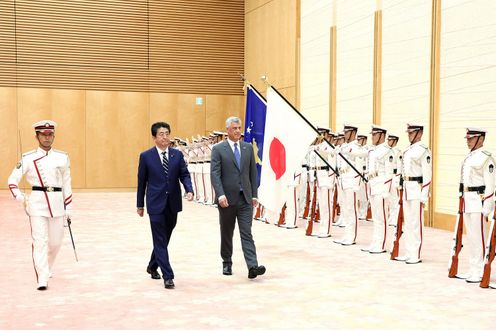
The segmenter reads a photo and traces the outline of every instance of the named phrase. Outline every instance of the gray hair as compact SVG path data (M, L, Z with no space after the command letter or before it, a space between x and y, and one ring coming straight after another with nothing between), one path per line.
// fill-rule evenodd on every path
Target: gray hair
M241 124L241 119L238 117L232 116L228 118L227 117L226 124L226 128L229 128L230 127L232 123L237 123Z

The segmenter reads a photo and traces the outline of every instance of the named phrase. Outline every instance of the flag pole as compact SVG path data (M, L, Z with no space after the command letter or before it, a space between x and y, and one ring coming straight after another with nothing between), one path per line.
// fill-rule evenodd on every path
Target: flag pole
M287 99L275 88L266 81L265 76L262 76L262 80L271 88L288 104L289 104L292 109L319 135L320 135L320 133L315 126L302 115ZM368 181L364 176L363 174L359 172L351 162L340 152L338 152L342 159L346 161L351 168L366 182L368 182ZM335 149L335 146L325 139L324 140L328 145Z

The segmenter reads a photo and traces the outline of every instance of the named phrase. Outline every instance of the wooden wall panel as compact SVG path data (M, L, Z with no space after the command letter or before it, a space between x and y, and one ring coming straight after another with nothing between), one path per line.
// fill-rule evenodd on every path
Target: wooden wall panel
M149 131L148 119L149 97L147 93L120 92L108 92L86 91L86 118L87 122L86 145L86 186L93 188L120 188L135 187L137 180L137 169L139 154L147 144L144 132Z
M250 12L262 6L273 0L245 0L245 14Z
M186 93L191 92L209 94L242 94L242 83L239 79L238 73L243 72L244 32L244 3L240 0L195 0L176 0L172 1L150 0L149 5L150 18L149 33L149 47L150 91L166 91L172 93Z
M264 92L266 88L264 84L260 79L261 75L266 75L270 83L278 89L296 86L296 73L297 17L297 0L273 0L247 13L245 19L245 73L246 77L260 92ZM295 105L295 99L288 100Z
M85 155L85 100L85 92L76 90L55 90L41 89L19 88L17 92L17 97L19 116L19 128L21 135L24 150L28 151L38 147L38 143L36 139L32 124L38 121L46 119L54 120L57 124L53 148L68 152L71 160L71 170L73 187L80 188L85 186L85 175L84 171Z
M225 122L228 117L233 116L239 117L243 121L242 126L244 126L245 106L245 96L233 96L207 95L206 106L206 111L207 115L206 117L205 134L207 134L214 130L225 131Z
M7 186L7 179L13 169L20 158L21 153L18 138L17 111L16 88L0 87L0 122L9 124L4 125L0 131L0 138L2 142L0 145L0 151L3 159L0 163L0 177L2 180L0 183L0 188L5 189ZM28 151L24 146L22 152Z
M150 119L149 124L159 121L165 121L171 125L172 137L180 137L184 139L188 138L191 142L191 136L203 133L205 126L205 95L189 94L178 94L150 93ZM196 97L201 97L203 101L203 105L196 105ZM149 141L153 144L151 137L151 133L148 133Z
M0 86L15 86L16 76L16 67L15 69L16 59L15 34L15 11L14 0L4 0L0 2L0 76Z
M116 0L97 1L91 0L48 0L42 1L20 0L5 0L0 3L0 85L9 86L68 89L133 91L148 92L231 94L241 95L242 82L237 78L244 65L244 0Z

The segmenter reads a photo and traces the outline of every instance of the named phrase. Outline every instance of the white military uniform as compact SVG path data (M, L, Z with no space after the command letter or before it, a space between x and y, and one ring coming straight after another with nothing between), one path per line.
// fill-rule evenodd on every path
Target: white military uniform
M210 178L210 171L211 155L211 151L213 146L211 144L207 143L203 148L203 177L205 190L205 204L208 205L212 205L213 203L213 196L214 194L213 189Z
M391 182L390 189L389 215L388 224L396 226L399 213L399 193L398 188L401 174L400 171L402 167L402 154L399 148L396 146L392 148L393 158L393 170L394 174Z
M70 216L72 205L72 199L70 163L67 153L52 149L47 152L39 148L23 154L21 159L8 178L9 189L16 199L25 203L26 212L30 218L33 247L32 253L35 270L39 287L47 287L49 277L56 257L61 245L64 233L63 216ZM26 180L34 188L28 198L19 190L18 185L24 175L26 175ZM52 123L51 121L42 121Z
M357 194L359 208L358 209L358 218L360 219L367 220L367 212L368 210L370 197L368 193L369 188L367 183L362 179L360 182L360 188ZM361 146L365 152L363 157L358 157L356 165L358 170L365 176L368 171L368 163L369 151L374 147L367 145Z
M404 261L411 264L417 263L421 261L421 250L423 237L424 219L424 205L428 202L432 175L432 158L430 149L420 141L407 147L403 154L403 170L402 168L404 194L403 195L404 232L405 244L405 255L397 258L397 260Z
M317 156L316 163L317 194L318 196L320 220L318 233L318 237L322 238L331 237L331 213L333 210L333 197L335 181L335 174L324 161ZM316 146L316 150L335 170L335 153L331 146L326 142L323 142Z
M195 174L195 179L197 187L197 191L196 200L199 203L204 203L205 197L205 189L203 177L203 171L204 153L201 142L199 139L198 141L195 145L195 150L197 157L197 162Z
M350 245L355 244L357 236L358 215L357 211L358 207L358 201L357 194L360 188L361 176L344 160L338 157L339 170L343 195L341 201L342 201L340 219L345 224L345 232L343 238L334 242L344 245ZM356 161L358 157L364 157L366 152L355 140L342 145L340 150L342 155L356 168Z
M298 199L299 189L301 185L302 181L302 172L299 168L294 174L293 181L289 182L286 191L286 199L285 222L283 227L290 229L297 228L297 223L299 211L299 206Z
M369 155L368 176L369 180L368 182L373 223L373 230L372 241L369 247L365 250L371 253L380 253L385 252L386 237L387 229L387 204L389 197L389 191L393 173L393 156L392 151L387 143L382 143L374 148Z
M464 188L463 197L463 219L467 234L467 241L469 249L469 261L470 267L469 272L465 275L457 275L457 277L466 278L470 282L480 282L483 272L486 234L484 218L491 217L494 210L494 203L493 199L495 187L495 181L494 174L495 162L490 153L480 148L469 153L466 157L462 164L461 170L462 174L462 183Z

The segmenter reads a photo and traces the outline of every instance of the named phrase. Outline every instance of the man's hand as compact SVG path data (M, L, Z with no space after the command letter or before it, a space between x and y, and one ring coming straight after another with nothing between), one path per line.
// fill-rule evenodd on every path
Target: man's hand
M193 199L193 194L192 192L188 192L186 196L187 201L192 201Z
M144 213L144 208L138 208L137 210L137 214L141 217L143 217Z
M222 206L220 207L225 208L229 206L229 204L227 200L226 196L220 196L218 202L219 200L219 206Z
M25 202L26 198L24 193L18 193L20 194L16 195L15 199L20 202L23 203Z
M257 198L252 198L252 205L255 209L258 205L258 201Z

